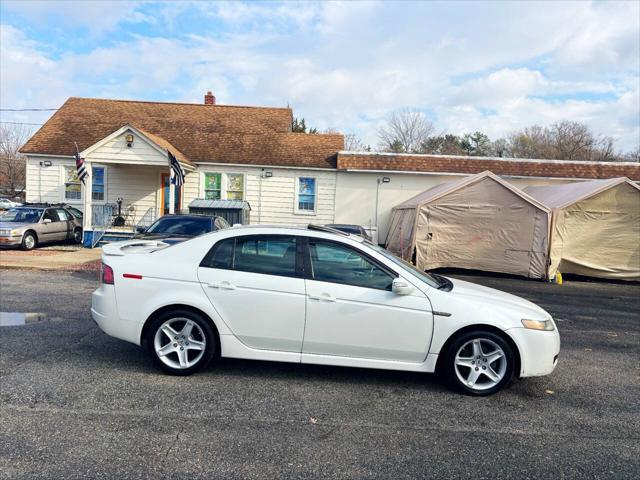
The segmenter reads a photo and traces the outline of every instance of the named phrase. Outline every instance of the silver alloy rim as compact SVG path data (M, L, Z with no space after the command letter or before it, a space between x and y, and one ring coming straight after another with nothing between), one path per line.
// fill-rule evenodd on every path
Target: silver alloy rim
M27 249L31 249L34 248L35 244L35 240L33 236L31 235L27 235L25 238L24 243L25 241L25 246Z
M154 339L154 346L156 354L161 361L166 365L175 369L186 369L198 363L204 354L206 346L206 338L203 331L199 325L191 319L180 317L176 317L166 321L157 329Z
M80 230L76 230L74 233L74 240L76 243L80 243L82 239L82 233Z
M465 385L474 390L480 391L489 389L495 386L504 378L507 368L507 359L505 353L499 345L490 339L484 338L475 338L465 343L457 352L455 358L455 369L458 379Z

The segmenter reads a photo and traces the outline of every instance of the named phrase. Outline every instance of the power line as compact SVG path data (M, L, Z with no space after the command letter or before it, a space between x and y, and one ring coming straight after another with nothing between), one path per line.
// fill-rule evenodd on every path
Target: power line
M18 109L4 108L0 108L0 111L13 112L30 112L51 111L56 111L59 109L55 108L30 108Z
M23 125L28 125L41 126L44 124L40 123L36 123L18 122L4 121L0 121L0 123L4 124Z

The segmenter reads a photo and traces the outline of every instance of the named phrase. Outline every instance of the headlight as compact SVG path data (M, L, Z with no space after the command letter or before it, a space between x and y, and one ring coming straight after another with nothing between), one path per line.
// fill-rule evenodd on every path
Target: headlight
M523 319L521 321L524 327L528 329L548 331L551 331L555 329L552 319L543 320L539 320Z

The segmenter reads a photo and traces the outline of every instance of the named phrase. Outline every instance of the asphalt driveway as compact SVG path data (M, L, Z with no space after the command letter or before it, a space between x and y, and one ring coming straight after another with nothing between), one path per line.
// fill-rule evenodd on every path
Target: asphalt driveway
M95 273L39 272L0 270L0 311L45 312L47 320L22 326L0 327L0 478L428 478L638 478L640 471L640 286L608 283L569 282L561 286L509 278L459 277L524 296L549 310L557 320L562 337L560 364L552 376L515 382L509 389L489 398L472 398L452 393L430 375L396 372L228 360L186 379L159 374L140 348L103 335L89 317L90 293L97 284Z

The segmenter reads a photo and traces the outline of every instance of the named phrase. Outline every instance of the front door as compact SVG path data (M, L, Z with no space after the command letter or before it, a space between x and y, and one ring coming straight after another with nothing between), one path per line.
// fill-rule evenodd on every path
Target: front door
M164 215L169 213L170 184L170 173L162 173L161 176L162 205L162 214ZM179 188L175 188L174 212L179 213L181 206L181 194L182 186Z
M237 338L248 347L267 350L301 353L305 319L305 281L299 274L300 270L297 239L292 236L254 235L227 239L217 243L198 268L199 280L213 306Z
M397 295L390 290L395 275L363 253L345 244L327 240L309 239L309 249L312 279L306 281L307 302L303 349L302 354L317 354L420 363L426 359L431 336L433 319L428 298L416 289L411 295Z

